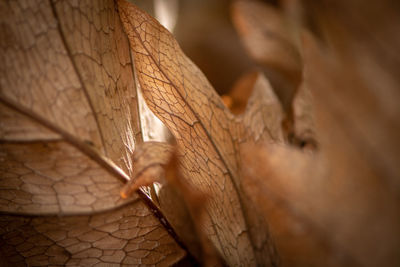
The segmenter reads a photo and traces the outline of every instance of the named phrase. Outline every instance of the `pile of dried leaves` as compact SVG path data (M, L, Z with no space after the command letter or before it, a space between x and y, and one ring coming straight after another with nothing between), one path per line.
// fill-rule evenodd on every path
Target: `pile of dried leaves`
M18 266L60 265L97 266L145 265L170 266L396 266L400 265L400 89L400 36L397 32L400 25L399 4L386 0L363 1L293 0L272 1L236 0L231 3L232 21L249 56L259 66L240 77L229 92L220 97L202 72L183 52L172 34L151 16L124 0L86 1L0 1L0 264Z

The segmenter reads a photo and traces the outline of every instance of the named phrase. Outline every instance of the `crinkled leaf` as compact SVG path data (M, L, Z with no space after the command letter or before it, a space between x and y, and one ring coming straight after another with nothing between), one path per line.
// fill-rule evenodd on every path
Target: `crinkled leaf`
M152 111L164 122L176 139L182 175L187 178L191 185L210 196L206 211L204 230L209 238L228 264L237 265L272 264L276 259L268 237L266 226L259 222L256 216L252 216L251 206L241 191L241 184L238 169L238 143L250 138L281 139L280 128L273 128L275 124L267 120L279 121L280 107L266 79L259 81L261 85L254 92L247 110L242 116L236 118L226 109L221 100L202 73L183 53L171 34L151 17L125 1L119 1L121 18L132 47L138 77L145 100ZM279 111L270 115L271 117L264 116L264 110L276 105ZM258 241L258 231L267 233Z
M3 215L0 219L2 242L1 251L8 264L16 266L60 265L67 266L94 266L101 264L116 266L132 266L141 265L170 266L184 256L184 251L177 249L175 242L169 234L159 226L159 222L150 211L140 200L136 199L116 208L91 215L60 216L32 216L28 217L15 215Z
M0 245L9 263L22 262L29 264L52 264L59 260L73 264L91 265L97 262L120 264L124 262L169 265L180 260L185 253L137 195L128 200L120 199L119 190L132 172L131 154L137 143L141 141L136 94L128 42L113 2L61 1L35 3L15 1L1 3L0 59L3 63L0 67L0 115L1 121L0 140L0 209L3 214L1 218L3 224ZM54 237L47 233L60 229L60 236ZM111 219L110 224L101 222L93 224L96 219L106 222Z

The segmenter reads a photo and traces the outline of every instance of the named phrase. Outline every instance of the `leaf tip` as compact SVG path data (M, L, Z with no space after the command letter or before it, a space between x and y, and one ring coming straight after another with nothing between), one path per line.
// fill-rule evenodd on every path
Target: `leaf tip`
M131 180L120 190L120 194L121 198L126 199L131 196L132 196L133 192L134 192L139 189L139 187L136 183Z
M121 198L126 199L132 194L132 186L129 184L126 185L121 189L120 194Z

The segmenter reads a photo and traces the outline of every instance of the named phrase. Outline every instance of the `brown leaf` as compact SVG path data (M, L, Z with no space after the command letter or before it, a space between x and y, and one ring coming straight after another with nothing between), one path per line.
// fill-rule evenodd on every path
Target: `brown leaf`
M387 62L376 56L377 47L370 43L360 44L357 35L350 30L358 24L353 24L349 27L338 27L343 21L354 22L353 15L358 12L348 12L340 21L333 15L332 10L323 8L313 15L320 19L326 43L319 43L311 34L305 34L303 43L305 67L305 84L313 94L319 146L319 151L309 154L287 146L267 145L263 147L242 149L244 157L244 189L268 220L272 234L284 266L397 266L399 262L398 252L400 215L399 210L398 169L399 154L398 146L399 123L393 116L400 113L398 106L393 101L400 99L395 86L397 69L388 68L383 76L381 65L387 66ZM352 5L340 4L344 10ZM367 66L361 66L359 61L368 62ZM361 20L366 24L369 20L361 16ZM388 34L384 40L392 40L392 36ZM376 80L381 81L377 87ZM386 99L389 95L394 99Z
M33 216L27 217L15 215L3 215L0 219L2 242L1 251L8 263L17 266L59 265L92 266L97 264L116 265L146 265L171 266L177 259L183 257L184 251L176 248L176 243L166 231L159 227L159 222L139 199L135 199L122 206L114 209L90 215L60 216Z
M315 97L317 128L323 156L328 163L329 180L335 180L336 194L330 200L330 195L325 195L329 204L342 209L331 211L338 216L336 236L334 240L341 244L358 261L365 266L382 265L398 265L399 261L397 250L400 241L393 236L399 236L400 215L399 210L399 167L398 163L400 159L398 135L400 132L399 123L393 114L400 114L400 108L391 101L400 99L396 86L386 81L398 79L394 72L389 75L382 75L381 59L375 57L375 48L369 47L362 56L369 62L367 69L376 70L376 76L367 76L363 67L348 67L350 63L359 61L360 56L354 49L352 58L342 49L349 45L353 46L357 43L353 38L343 39L344 46L340 48L329 47L329 52L322 53L316 42L308 36L305 40L304 45L306 64L306 81ZM375 250L378 242L383 250ZM319 69L319 76L310 74ZM379 87L375 85L375 80L380 80ZM387 99L388 94L394 99ZM358 237L362 232L362 238Z
M268 122L269 117L264 117L263 109L279 108L267 80L260 80L261 86L255 90L251 99L254 103L241 118L236 118L226 109L221 100L202 73L183 53L170 33L151 17L125 1L119 1L120 15L132 47L138 77L145 100L152 111L164 122L176 139L182 175L187 178L191 186L211 196L207 208L204 230L227 264L234 265L274 264L275 256L270 242L264 234L261 239L255 235L259 234L247 224L256 224L255 229L267 233L267 228L261 229L256 218L249 215L252 211L246 199L242 198L240 179L238 172L238 143L249 137L257 139L263 136L267 139L281 139L280 129L273 128L275 124ZM279 121L279 113L271 115L272 121ZM270 128L274 130L269 137ZM249 217L252 222L246 221Z
M149 186L156 182L160 183L164 181L164 167L170 159L173 149L170 145L165 143L159 142L150 142L145 142L139 146L137 148L133 154L133 159L135 163L135 167L133 177L124 187L121 191L121 195L126 198L143 186Z
M230 110L233 114L238 115L244 112L246 108L248 100L252 92L252 89L256 80L258 76L258 71L253 71L244 74L237 79L234 84L228 95L222 95L221 97L224 103Z
M316 182L311 177L320 177L322 168L318 157L287 146L269 145L267 146L248 146L242 147L243 155L243 166L244 178L243 187L245 192L256 204L255 208L259 210L261 215L268 221L270 231L282 261L282 266L357 266L355 261L339 247L331 243L331 235L336 234L331 228L332 224L327 222L327 229L323 229L313 221L316 216L315 206L322 208L328 213L332 211L331 207L324 206L325 203L321 203L321 195L326 194L326 190L322 192L317 191L324 187L314 190ZM304 209L298 209L299 205L304 205ZM305 201L311 205L304 204Z
M399 75L400 57L397 52L400 45L399 35L394 34L400 21L397 15L399 8L396 3L389 1L372 1L363 9L357 12L357 16L350 15L358 10L359 1L348 3L341 3L334 7L344 10L340 14L340 20L336 17L333 8L328 8L315 1L311 1L305 5L309 15L319 26L321 34L325 40L325 46L319 47L309 47L312 42L308 42L305 51L311 53L307 56L309 69L306 73L310 89L315 98L315 102L324 105L326 102L330 110L334 111L335 117L341 117L341 124L345 124L346 132L353 140L357 140L357 147L364 149L364 153L375 166L381 172L398 188L400 168L399 162L400 158L400 142L397 137L400 132L400 122L397 117L400 112L398 102L400 95L398 88L400 82ZM321 76L310 75L321 66ZM324 77L328 78L331 83L329 87L325 85ZM319 91L320 86L327 89ZM370 18L376 18L373 22Z
M239 126L243 128L241 134L246 133L240 138L242 138L241 142L252 140L257 142L260 141L273 140L279 142L283 141L282 123L283 119L283 113L281 105L264 74L258 71L253 71L243 75L238 79L228 95L223 95L222 99L232 112L237 115L236 120L238 122Z
M85 213L107 209L124 204L123 200L118 197L118 192L123 183L123 177L114 177L106 168L60 138L59 140L33 140L29 145L22 143L4 143L0 145L2 163L0 169L1 173L0 196L0 206L2 211L30 214L56 214Z
M207 198L203 193L193 189L184 179L181 175L179 170L178 161L174 147L168 144L160 142L145 142L136 149L133 157L135 161L135 178L126 184L122 192L123 196L137 190L142 186L147 186L158 181L158 194L154 196L155 201L165 215L166 218L175 230L179 237L186 245L190 251L203 266L219 266L219 258L202 229Z
M131 154L137 144L141 139L138 116L136 93L128 43L112 0L100 3L57 1L40 3L0 2L0 60L5 63L0 65L0 116L1 120L0 141L0 201L1 219L3 223L0 246L11 263L22 261L29 265L52 264L59 260L80 265L91 265L99 262L119 264L125 262L169 265L179 261L186 254L142 201L147 199L142 193L129 200L120 199L119 190L133 172ZM46 233L55 229L64 231L62 239L54 239ZM73 243L56 243L65 238ZM81 230L94 231L93 236ZM29 248L30 244L41 245L36 248ZM22 244L17 240L31 240ZM100 222L111 219L110 224ZM95 218L101 221L93 225ZM101 231L95 227L105 226ZM22 222L17 226L11 226L17 222ZM123 234L129 235L129 241ZM31 234L36 236L29 239Z
M268 80L262 73L258 72L253 85L246 89L251 91L251 95L249 98L245 111L242 116L237 118L244 129L246 137L243 141L269 141L282 142L284 138L282 128L282 122L284 119L284 113L280 102L274 92ZM241 89L245 91L245 88Z
M218 255L213 245L211 244L209 239L203 229L205 220L207 203L212 196L208 196L190 186L182 176L180 170L178 163L178 159L175 151L174 150L166 167L166 180L174 192L169 191L181 199L181 201L185 203L185 207L190 216L192 222L194 233L191 235L195 235L201 247L199 253L199 260L203 266L222 266L222 261ZM160 195L160 203L162 206L162 199L163 201L162 195ZM174 206L176 205L169 205L169 209ZM164 209L168 208L164 204Z
M197 229L195 225L201 225L203 221L194 221L188 209L187 200L182 197L182 194L179 189L167 182L165 182L159 190L158 201L161 209L166 218L182 241L186 246L188 250L196 259L200 264L204 265L209 259L202 246L201 239L198 237L203 233Z
M276 7L265 3L266 2L252 0L248 1L239 0L233 2L232 9L232 16L233 22L247 50L251 57L265 68L268 78L270 78L274 89L282 102L285 110L289 113L292 99L301 80L301 74L302 68L300 56L292 35L290 25L282 11Z
M255 260L251 255L251 246L247 235L240 235L246 228L243 216L233 216L240 208L238 196L231 193L235 188L229 177L230 171L222 161L215 147L222 145L225 149L223 153L229 157L227 163L234 168L235 161L233 152L234 146L229 129L229 124L224 113L223 105L204 76L200 75L198 70L182 53L172 35L149 16L143 13L125 1L119 1L120 14L133 49L138 76L144 96L150 109L167 125L176 139L178 145L183 174L199 189L214 196L207 210L209 214L206 226L206 231L219 251L231 264L245 263L249 264ZM248 250L243 253L239 253L237 245L242 246ZM210 130L210 135L213 140L209 139L206 130ZM209 175L214 176L210 180ZM190 106L186 103L191 102ZM208 103L212 101L217 103Z

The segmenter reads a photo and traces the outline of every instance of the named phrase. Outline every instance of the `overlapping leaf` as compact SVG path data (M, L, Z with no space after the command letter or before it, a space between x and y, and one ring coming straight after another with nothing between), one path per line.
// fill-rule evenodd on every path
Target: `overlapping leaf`
M131 154L136 144L141 141L135 87L128 43L112 0L94 4L88 1L22 2L16 1L0 3L1 20L0 41L0 110L1 114L0 147L0 207L2 214L1 250L9 264L58 264L91 266L98 263L121 264L153 264L170 265L180 260L186 254L177 244L137 195L128 200L120 199L119 190L132 172Z
M233 2L232 9L232 20L250 56L263 67L274 86L275 91L281 100L285 110L289 112L291 103L301 79L301 73L302 67L300 55L295 43L293 35L291 31L290 24L282 11L276 7L261 1L254 0L246 1L237 0Z
M315 37L308 34L304 35L303 54L305 65L305 84L313 94L319 146L319 152L309 154L287 146L269 144L263 147L248 148L244 158L245 166L254 166L245 170L245 188L266 217L284 265L289 266L395 266L399 264L398 252L399 237L398 163L399 158L398 151L398 121L391 116L400 112L392 100L400 99L395 86L397 79L396 70L390 67L397 59L387 61L379 56L390 52L374 43L378 35L389 44L396 44L396 36L384 34L386 27L399 22L397 17L374 26L369 17L371 13L377 15L386 10L386 16L393 16L391 5L384 1L377 1L364 9L354 18L356 3L340 2L338 10L343 10L338 20L336 13L319 1L310 1L306 6L324 39L324 44L319 43ZM367 35L359 35L367 24L374 30Z
M172 35L151 17L125 1L119 1L121 18L132 47L138 77L144 96L149 107L166 125L175 137L178 146L180 165L183 175L196 189L204 192L211 197L207 206L207 215L203 229L229 265L239 265L270 264L276 260L267 232L259 239L259 231L266 231L265 225L258 221L257 216L252 216L251 205L242 193L238 167L238 142L244 142L247 138L260 139L262 135L269 140L281 140L282 136L280 129L281 108L266 80L258 79L254 91L247 110L244 114L236 118L229 112L204 76L183 53ZM266 110L271 111L269 117Z
M302 80L302 74L303 68L298 41L299 37L297 35L301 28L299 9L301 5L299 2L293 2L281 3L277 6L256 0L244 1L238 0L233 2L232 7L232 19L246 49L252 58L259 63L263 70L271 81L274 90L278 96L281 102L285 112L283 125L285 137L293 144L304 147L315 148L317 143L314 122L314 113L312 103L312 97L309 90Z
M398 265L399 229L399 171L398 74L398 55L393 48L399 43L392 27L400 23L392 11L397 9L388 1L377 1L357 12L357 3L338 3L340 19L321 1L306 1L303 5L307 21L312 23L312 30L325 42L323 50L313 36L305 35L302 46L295 45L292 30L279 9L254 1L237 1L234 6L234 21L251 55L262 64L273 85L273 89L263 74L255 73L244 77L226 98L235 116L228 110L202 73L183 53L171 34L148 15L124 1L91 2L55 1L36 3L0 2L0 88L0 263L19 265L141 265L171 265L181 260L186 253L164 228L170 230L167 218L183 239L194 254L214 257L213 246L229 266L279 265L280 261L287 266L357 266ZM133 74L134 68L147 105L169 128L176 140L177 156L167 144L149 143L141 146L133 159L132 152L141 141L137 98ZM122 200L118 192L129 177L138 179L129 184L123 195L143 184L151 183L165 174L169 185L153 200L168 215L158 221L151 211L158 212L155 205L136 195ZM387 18L371 24L368 15L378 16L383 9ZM284 143L285 139L297 146L312 146L313 152L309 153ZM303 69L298 50L301 46L306 78L301 82ZM277 242L278 257L272 239ZM295 3L287 0L287 8ZM315 136L318 132L317 150Z

